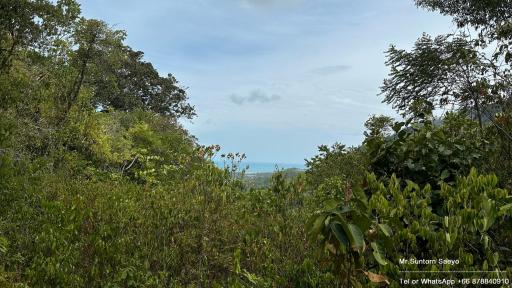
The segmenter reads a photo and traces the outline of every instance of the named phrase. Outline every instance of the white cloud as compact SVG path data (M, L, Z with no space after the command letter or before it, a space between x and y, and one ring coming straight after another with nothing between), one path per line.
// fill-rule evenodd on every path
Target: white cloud
M321 75L328 75L335 74L347 71L351 69L352 67L349 65L334 65L330 66L327 66L321 67L311 70L313 73Z
M248 96L241 96L234 94L230 95L230 101L240 106L245 104L246 103L267 103L277 101L281 99L281 96L280 96L276 94L269 95L263 91L259 89L256 89L251 92Z

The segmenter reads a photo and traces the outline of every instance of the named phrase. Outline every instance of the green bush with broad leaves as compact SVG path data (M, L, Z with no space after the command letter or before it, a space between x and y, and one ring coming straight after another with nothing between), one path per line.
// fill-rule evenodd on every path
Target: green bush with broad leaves
M469 273L461 275L467 277L510 278L512 271L509 267L512 262L512 255L510 249L503 245L499 235L512 232L510 228L512 213L512 196L509 191L499 188L496 175L478 175L474 168L468 176L458 177L454 184L441 182L439 191L432 190L429 184L421 186L409 180L402 181L392 174L389 181L381 181L373 174L367 174L364 187L349 200L344 199L313 216L308 227L311 239L321 244L322 250L327 251L342 279L347 279L347 287L364 287L372 282L381 282L388 283L393 287L400 287L399 279L405 277L406 271L493 271L479 274ZM460 261L455 265L424 265L400 263L400 259L448 259ZM406 276L418 279L442 274L414 272ZM435 203L434 198L441 200Z
M407 179L420 184L429 184L438 189L440 181L451 183L455 181L457 175L464 175L468 173L471 167L480 167L484 166L490 143L481 136L476 122L466 118L463 114L449 113L440 121L435 121L430 117L415 120L411 118L404 122L395 122L392 127L394 134L386 137L378 136L368 136L363 144L370 160L370 171L374 172L377 176L389 179L392 173L403 179Z

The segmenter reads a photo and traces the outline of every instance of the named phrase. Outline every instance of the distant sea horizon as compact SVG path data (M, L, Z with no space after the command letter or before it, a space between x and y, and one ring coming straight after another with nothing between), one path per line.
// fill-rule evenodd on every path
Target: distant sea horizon
M243 161L240 164L240 169L246 168L248 166L250 167L245 172L251 174L260 173L269 173L274 172L277 170L288 169L293 168L301 170L306 170L305 164L293 163L283 163L265 162ZM221 160L214 160L214 164L220 168L224 168L226 164L230 164Z

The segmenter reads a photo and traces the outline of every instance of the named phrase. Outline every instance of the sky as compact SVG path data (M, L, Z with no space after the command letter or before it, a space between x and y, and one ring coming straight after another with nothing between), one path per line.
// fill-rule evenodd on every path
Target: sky
M134 49L144 51L146 60L152 63L162 75L173 74L181 86L186 87L190 103L195 106L198 117L180 122L204 145L219 144L224 152L246 152L248 162L301 163L317 154L317 145L339 142L351 146L360 144L363 140L364 122L373 114L397 115L390 106L382 103L379 88L389 71L385 64L385 52L391 44L409 50L423 32L433 35L453 32L454 27L449 18L417 8L412 0L144 0L79 0L85 17L104 20L114 28L128 31L126 43Z

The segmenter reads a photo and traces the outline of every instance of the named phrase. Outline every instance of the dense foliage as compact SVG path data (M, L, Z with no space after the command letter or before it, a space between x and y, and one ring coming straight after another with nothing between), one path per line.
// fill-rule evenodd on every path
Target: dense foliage
M345 287L400 286L401 271L421 270L437 277L436 271L489 271L463 276L512 278L512 218L512 112L510 108L510 4L506 1L416 1L417 5L452 16L461 29L474 28L479 34L475 40L464 32L436 37L422 36L410 52L393 47L387 53L390 73L382 88L383 99L403 113L404 121L373 115L366 123L365 141L358 147L320 145L318 155L306 161L307 172L287 171L250 178L240 168L241 153L219 154L220 146L203 146L179 124L180 119L195 117L194 109L187 101L187 93L172 75L161 76L141 53L123 43L127 33L110 28L104 21L80 17L80 5L73 0L22 0L0 2L0 287ZM400 263L400 259L459 259L458 265ZM222 157L229 165L222 170L213 164ZM490 56L490 45L498 47Z
M240 177L238 161L245 156L239 153L218 155L219 146L203 147L179 125L179 119L194 117L193 107L188 104L186 92L172 75L162 77L143 57L143 53L124 45L125 32L112 29L102 21L80 17L79 5L73 0L0 1L0 64L0 287L77 287L284 286L329 286L338 281L328 268L318 266L316 250L308 244L304 231L304 221L314 209L301 176L292 182L285 172L273 175L268 188L247 187ZM223 155L229 165L226 169L217 169L212 159Z
M376 175L383 177L389 177L394 174L401 178L405 178L420 184L430 184L434 187L438 187L437 181L454 182L457 175L466 175L471 167L483 167L486 160L484 156L489 149L487 141L483 138L479 137L478 126L475 122L455 113L449 113L443 119L443 123L438 125L431 119L424 119L417 121L395 122L392 128L395 134L388 137L367 137L364 144L371 159L370 168Z
M411 275L416 279L432 277L428 271L494 271L481 275L465 273L466 277L506 277L506 272L510 273L511 253L498 236L507 225L510 230L509 216L512 216L512 200L508 191L496 187L497 181L496 176L478 176L476 170L472 170L468 177L460 177L455 185L449 185L443 182L439 191L440 204L434 203L434 192L429 184L422 187L411 181L402 184L394 175L385 183L377 180L375 174L367 174L365 192L354 193L352 201L344 201L325 210L312 218L309 227L312 238L321 243L332 255L333 261L338 262L340 272L347 281L347 286L363 287L368 279L373 282L384 282L394 287L400 287L398 279L406 277L399 271L427 271ZM436 259L436 263L420 264L412 262L400 263L401 259ZM437 259L455 259L460 262L456 265L438 263Z
M405 121L396 121L386 116L372 116L366 123L365 139L362 145L353 151L342 152L343 145L335 145L332 149L322 146L319 155L310 160L307 173L318 192L328 187L334 197L320 210L312 215L307 227L311 238L322 251L327 251L345 287L365 287L375 285L402 286L400 279L442 278L451 277L506 279L511 277L511 258L512 213L510 144L512 140L510 98L510 18L512 7L508 1L463 1L415 1L419 5L453 17L460 30L452 34L433 37L424 34L409 52L392 46L387 53L390 72L381 89L384 102L391 104L403 115ZM458 261L456 265L433 263L414 263L411 259L452 259ZM331 186L333 174L348 178L358 184ZM474 273L434 273L437 271L489 271ZM358 176L353 175L355 171L360 175L367 171L366 177L357 183ZM356 160L354 151L362 152L363 158ZM484 174L478 176L475 167ZM472 36L471 28L478 34ZM502 282L499 286L509 286Z

